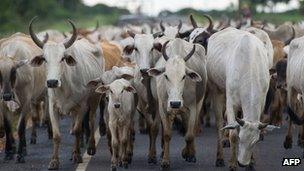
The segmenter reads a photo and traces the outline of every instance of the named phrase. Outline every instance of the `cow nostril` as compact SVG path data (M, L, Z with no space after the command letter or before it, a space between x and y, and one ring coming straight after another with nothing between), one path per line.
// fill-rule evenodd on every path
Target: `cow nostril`
M115 109L116 108L120 108L120 104L114 104Z
M57 80L47 80L47 86L50 88L54 88L58 87L58 85L59 81Z
M8 101L12 100L13 96L12 93L4 93L3 95L3 99L4 101Z
M171 108L180 108L181 106L181 102L179 101L171 101L170 104Z

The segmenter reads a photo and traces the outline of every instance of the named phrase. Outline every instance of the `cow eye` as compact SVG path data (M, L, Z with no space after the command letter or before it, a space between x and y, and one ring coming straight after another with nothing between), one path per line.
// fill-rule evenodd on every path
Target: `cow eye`
M168 80L169 80L168 76L166 74L164 75L167 81Z
M135 46L134 49L135 51L139 51L138 50Z
M124 89L122 89L121 93L123 93Z
M110 88L110 93L114 94L113 93L113 92Z
M183 81L186 77L186 76L185 74L182 79Z

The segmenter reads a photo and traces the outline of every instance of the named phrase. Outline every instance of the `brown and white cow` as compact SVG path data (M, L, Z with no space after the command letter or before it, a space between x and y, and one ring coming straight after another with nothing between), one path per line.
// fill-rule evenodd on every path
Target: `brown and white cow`
M29 30L32 39L44 52L42 53L32 59L30 63L33 67L43 67L46 71L41 74L46 74L46 84L48 88L49 104L49 110L53 133L53 153L52 158L47 169L59 169L59 146L61 140L59 126L59 113L73 116L74 120L73 126L71 133L76 137L72 155L72 160L76 163L82 162L82 159L80 151L80 140L82 132L82 122L83 114L89 111L89 125L91 130L87 152L90 155L94 155L96 151L94 133L95 112L101 96L93 90L87 88L87 83L91 80L98 77L103 73L104 67L104 63L102 55L102 51L99 46L91 43L85 39L76 40L77 38L76 27L69 19L69 23L73 26L73 35L68 41L59 43L50 41L41 42L33 32L32 25L36 18L33 18L30 23Z

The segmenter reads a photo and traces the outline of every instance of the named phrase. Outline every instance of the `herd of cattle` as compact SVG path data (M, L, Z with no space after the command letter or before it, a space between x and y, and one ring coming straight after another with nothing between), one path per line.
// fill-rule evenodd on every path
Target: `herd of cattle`
M253 152L255 144L269 131L282 125L282 116L284 112L289 114L289 124L284 146L286 148L292 148L292 124L298 124L300 131L297 144L304 146L304 71L304 27L300 24L288 23L275 27L270 24L253 21L244 25L216 23L208 15L204 15L209 21L208 26L199 26L191 14L189 24L180 22L175 26L161 22L151 26L102 27L93 29L84 29L76 28L73 22L69 20L73 30L69 33L62 33L56 30L48 30L35 34L33 30L33 24L37 18L33 18L29 25L29 35L17 33L0 40L0 81L1 85L0 122L0 138L6 136L5 160L13 160L15 153L17 162L25 162L27 120L33 120L31 143L36 144L36 129L42 112L48 125L49 138L53 140L53 152L48 168L52 170L59 168L59 148L61 140L59 120L61 115L70 115L72 119L70 134L75 135L75 142L72 153L72 160L76 163L82 163L81 146L84 140L87 144L87 153L94 156L96 148L94 133L97 107L100 109L99 131L102 136L107 135L109 149L111 153L111 169L116 170L118 166L127 168L132 160L135 131L134 123L135 113L139 113L139 131L149 133L148 163L157 164L156 139L160 129L162 151L160 164L163 169L170 167L169 151L173 128L179 128L185 138L185 146L180 153L187 162L196 162L195 136L200 133L201 124L210 125L209 117L214 115L216 119L217 139L217 149L215 166L224 167L223 147L229 146L231 150L231 158L228 169L236 170L237 166L252 168L254 163ZM12 117L13 113L18 114L19 118L17 128L19 143L16 151Z

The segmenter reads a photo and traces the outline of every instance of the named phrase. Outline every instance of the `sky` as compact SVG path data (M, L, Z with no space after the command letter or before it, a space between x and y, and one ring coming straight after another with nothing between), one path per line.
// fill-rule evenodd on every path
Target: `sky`
M103 3L108 5L111 6L126 7L128 9L132 12L134 12L141 2L142 6L142 11L147 14L150 15L156 15L161 11L166 9L172 11L176 11L183 8L190 7L201 10L206 10L217 9L219 10L227 8L229 5L233 4L237 5L238 0L82 0L85 4L90 6L94 5L98 3ZM287 6L284 4L278 4L275 8L276 11L280 12L286 10L286 9L295 8L298 6L298 0L291 0L291 1Z

